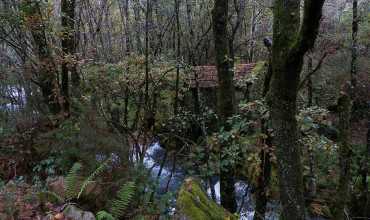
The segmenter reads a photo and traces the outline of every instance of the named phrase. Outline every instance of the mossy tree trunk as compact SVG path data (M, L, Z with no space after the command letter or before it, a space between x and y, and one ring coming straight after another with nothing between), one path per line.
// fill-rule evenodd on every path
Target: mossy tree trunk
M352 151L350 141L350 124L352 104L350 96L344 93L338 100L339 126L339 167L340 171L339 180L335 205L334 210L334 219L341 220L346 219L344 210L349 199L349 186L351 178L350 168L351 164L351 159Z
M233 115L234 109L234 100L233 77L233 73L229 55L228 47L227 21L228 17L228 0L215 0L213 11L213 24L214 40L216 56L216 63L219 83L218 92L218 113L221 124L227 131L228 127L226 122L229 117ZM236 204L234 192L234 181L233 168L229 166L221 166L220 171L220 183L221 205L231 212L236 212ZM221 147L221 152L220 163L224 160L228 160L222 152L227 146L227 145Z
M61 112L62 108L59 99L59 86L57 80L57 69L52 56L48 43L46 35L46 28L42 17L41 8L39 1L29 0L25 0L22 2L23 6L23 11L25 16L26 26L29 30L31 34L34 41L36 52L35 52L38 58L38 71L37 76L38 80L37 84L40 86L44 102L48 107L50 112L55 115Z
M370 119L368 119L367 126L368 126L367 137L367 145L365 154L364 159L363 165L362 180L362 184L364 189L365 205L363 211L363 216L370 218L370 209L369 209L365 207L370 207L370 197L369 184L370 180L366 177L369 175L370 153Z
M356 95L357 79L357 50L358 45L357 41L358 29L358 0L353 0L352 9L353 14L352 27L352 48L350 72L351 82L349 90L350 94L343 94L338 100L339 126L339 171L340 171L337 189L337 193L334 210L334 215L335 219L342 220L346 219L345 210L349 200L349 188L351 180L351 165L352 155L351 140L350 138L351 134L350 130L351 122L354 122L359 117L355 114L358 104Z
M282 204L282 219L297 220L303 220L305 217L301 155L301 151L298 141L298 130L296 117L297 109L296 103L301 69L302 71L303 59L306 52L313 47L317 36L320 21L322 14L322 8L325 0L305 0L304 5L304 16L301 25L300 12L300 0L276 0L273 11L274 17L273 30L272 63L273 73L270 90L269 101L272 127L274 134L273 139L273 143L276 147L276 154L278 162L279 177L280 197Z
M262 117L261 122L261 132L267 136L264 139L264 145L260 152L260 169L261 171L259 175L255 194L256 202L254 220L264 220L267 206L268 198L268 188L270 183L272 166L271 162L272 144L272 138L269 131L268 120ZM263 98L266 96L269 90L272 73L271 52L269 48L267 48L269 51L269 60L267 70L264 81Z
M62 22L63 31L61 43L62 45L62 49L64 57L61 70L62 70L61 77L62 75L61 90L61 94L63 97L63 108L65 112L69 116L69 102L70 104L69 95L69 72L71 75L72 82L74 87L79 87L79 82L80 80L76 68L75 60L69 58L74 57L76 51L75 30L75 0L62 0L61 3Z

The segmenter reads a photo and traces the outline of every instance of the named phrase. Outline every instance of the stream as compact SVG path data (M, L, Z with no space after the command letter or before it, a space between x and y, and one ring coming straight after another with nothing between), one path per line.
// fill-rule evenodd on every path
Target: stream
M173 162L172 158L171 160L167 159L162 169L161 174L158 179L158 174L160 170L161 163L165 154L165 150L161 147L159 143L154 143L147 151L144 160L144 164L146 168L151 169L151 174L154 179L158 181L157 195L161 195L165 194L168 180L172 176L171 180L168 187L168 191L175 193L178 191L181 185L186 177L186 172L180 164L176 164L176 167L173 173L172 172ZM254 203L252 196L251 189L246 182L242 181L236 181L235 186L235 193L238 207L237 209L240 213L240 220L252 220L254 215ZM220 185L218 177L213 177L211 181L213 186L208 186L211 184L204 184L207 182L203 180L203 185L207 189L207 193L211 199L211 187L214 187L214 190L217 204L220 204ZM266 220L278 220L278 205L276 204L269 203L267 209ZM171 212L174 212L174 207L170 207Z

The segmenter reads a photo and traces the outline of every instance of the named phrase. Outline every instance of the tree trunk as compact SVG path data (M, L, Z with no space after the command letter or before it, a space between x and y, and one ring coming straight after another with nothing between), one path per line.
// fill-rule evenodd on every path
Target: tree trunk
M74 56L76 43L75 42L75 0L62 0L61 5L62 21L63 33L61 42L62 44L62 49L64 57L62 65L62 76L61 95L62 93L64 103L63 104L64 111L68 116L70 111L69 106L70 101L69 100L69 72L71 72L71 76L77 75L76 69L74 61L68 62L67 57Z
M255 195L256 195L256 206L255 211L254 220L261 220L265 219L265 216L268 199L267 194L268 189L271 177L271 160L272 138L268 129L268 121L265 119L261 119L261 132L267 136L264 140L265 146L261 149L260 154L260 161L261 159L260 168L261 172L258 178ZM269 60L268 67L264 82L263 97L265 97L269 91L272 72L271 53L269 53Z
M191 88L192 97L194 109L194 113L199 116L200 111L199 90L198 79L198 75L197 71L193 71L194 75L195 84L195 88ZM186 15L187 23L189 30L190 40L194 39L193 21L192 14L192 1L190 0L186 0ZM188 63L191 65L196 65L194 58L194 49L195 49L191 44L189 47ZM195 134L195 139L198 137L200 132L194 132ZM198 127L194 130L199 131Z
M368 125L367 140L367 144L363 166L363 172L362 179L364 191L365 201L365 205L363 211L363 216L366 217L370 218L370 209L365 207L370 207L370 198L369 183L369 179L367 178L369 174L370 153L370 121L369 119L367 123Z
M353 88L355 88L357 85L356 76L357 78L357 63L358 39L358 0L353 0L353 7L352 11L353 11L352 30L352 48L351 71L351 83Z
M38 75L38 85L40 86L44 102L48 107L50 112L54 115L60 113L62 108L59 99L59 87L57 81L57 69L51 55L50 49L48 46L46 35L46 28L43 22L42 18L40 5L37 1L29 0L25 0L23 3L26 8L25 13L26 18L30 18L29 20L30 22L26 24L30 31L34 41L37 51L36 53L38 57L39 61L38 66L39 70Z
M122 29L122 52L127 58L127 60L130 56L131 52L131 48L130 25L129 3L129 0L121 0L123 1L119 1L119 7L121 16L122 24L123 22ZM123 119L123 123L126 128L128 125L128 115L129 95L129 89L127 85L125 85L124 92L124 102ZM127 65L125 74L128 75L130 70L129 65Z
M300 145L298 142L298 129L296 117L297 109L297 95L304 54L313 47L317 36L324 0L304 0L304 16L301 25L300 10L300 0L276 0L273 11L274 17L273 31L272 60L272 64L273 72L269 97L269 103L273 134L273 143L276 147L276 153L278 164L278 172L280 192L280 198L282 205L282 219L297 220L303 220L305 217L305 212L303 192L303 183Z
M351 159L352 151L350 141L350 122L352 105L350 97L346 93L338 99L339 126L339 166L340 172L339 181L337 189L337 196L335 206L334 215L334 219L341 220L345 220L345 211L346 205L349 199L349 186L351 178L350 168L351 164Z
M260 156L261 166L260 164L261 169L261 173L258 178L258 181L255 194L256 194L256 206L255 211L254 220L264 220L265 218L266 209L268 200L268 198L267 194L271 176L271 158L272 138L268 133L268 124L266 120L262 120L261 123L262 129L262 133L266 134L268 136L267 137L264 141L265 146L261 149Z
M251 16L250 33L249 58L249 62L252 63L254 59L254 55L255 39L256 21L256 3L254 2L252 2L252 12Z
M226 122L229 117L233 115L234 109L234 103L233 74L232 67L230 64L228 46L227 26L228 12L228 0L217 0L214 2L213 15L213 24L214 38L216 57L216 63L219 83L218 92L218 112L221 124L227 130L229 129ZM220 183L221 205L231 212L236 212L236 204L234 192L234 182L233 167L227 166L220 167ZM227 160L223 152L227 146L226 145L221 147L220 158L221 160Z
M353 10L352 33L352 44L351 69L350 74L351 80L350 95L345 94L341 96L338 100L339 124L339 170L340 168L339 180L337 188L337 193L335 205L334 210L334 217L339 220L342 220L346 219L345 210L349 200L349 187L351 180L351 162L352 158L351 135L350 129L351 123L357 116L354 114L357 106L356 107L357 100L356 102L357 70L357 42L358 22L357 9L358 5L357 0L353 0L353 5L352 12Z
M177 38L176 49L176 74L175 91L174 110L174 115L177 115L178 111L178 102L179 90L180 70L180 62L181 50L180 52L181 44L180 27L179 10L180 4L179 0L174 0L175 7L176 27L176 34Z
M308 107L311 107L313 104L313 87L312 78L310 75L308 78L307 85L308 101ZM311 56L310 58L309 56L307 65L308 71L309 74L312 70L312 66L313 60Z
M309 199L313 200L316 196L317 189L315 170L314 172L314 167L315 161L313 148L312 146L308 146L308 150L307 148L309 158L308 160L309 164L308 191ZM307 105L308 107L312 107L313 103L313 86L312 77L308 75L307 86L307 91L308 101ZM309 56L308 58L307 69L309 74L311 72L313 67L312 66L313 60L311 56Z
M140 30L140 23L141 19L140 10L140 3L138 0L134 0L134 7L133 5L134 16L135 22L134 22L136 46L137 52L140 54L142 54L143 50L143 48L141 39L140 34L142 30Z

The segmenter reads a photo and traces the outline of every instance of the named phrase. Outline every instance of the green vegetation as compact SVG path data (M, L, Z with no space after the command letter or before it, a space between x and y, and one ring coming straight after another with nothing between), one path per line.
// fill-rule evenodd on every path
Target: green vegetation
M69 0L51 1L29 0L1 0L0 8L0 219L53 219L82 218L106 220L209 219L244 219L253 216L254 220L274 219L295 220L318 218L342 220L370 218L370 128L370 67L370 17L367 0L182 0Z

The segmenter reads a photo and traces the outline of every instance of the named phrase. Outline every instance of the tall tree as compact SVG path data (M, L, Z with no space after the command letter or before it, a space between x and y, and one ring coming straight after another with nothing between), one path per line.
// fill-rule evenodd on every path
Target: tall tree
M352 39L351 56L351 83L353 88L357 87L357 83L356 79L358 70L357 66L358 46L358 24L359 20L358 15L358 0L353 0L352 7L352 33Z
M48 44L48 40L46 34L46 27L41 13L42 9L39 1L29 0L25 0L22 2L23 6L22 8L25 16L26 26L29 30L32 36L35 49L35 53L38 59L38 71L37 76L38 80L37 84L40 86L43 98L46 105L48 106L49 110L52 114L56 114L60 113L61 109L61 104L59 98L59 88L57 80L57 69L52 56L51 51Z
M282 204L282 219L297 220L301 220L305 219L305 213L303 193L303 183L301 157L301 151L298 141L298 130L296 117L297 109L297 97L300 75L302 68L304 55L309 49L313 48L318 32L320 21L322 14L322 8L325 0L304 0L304 13L302 23L300 15L301 0L276 0L274 5L273 14L274 18L273 29L272 64L273 72L270 91L269 92L269 103L271 118L271 123L274 134L273 139L273 143L276 147L276 153L278 164L278 170L280 193L280 197Z
M344 93L338 100L339 126L339 168L340 170L339 181L337 189L337 193L334 212L334 219L342 220L346 219L344 214L344 210L348 201L349 197L349 187L351 176L350 170L351 162L351 158L352 152L350 140L350 123L352 104L350 96Z
M174 0L175 9L176 29L177 42L176 43L176 76L175 91L174 110L174 112L175 116L178 112L178 104L179 88L180 70L180 66L181 46L181 41L180 24L179 11L180 5L180 1L178 0Z
M339 148L339 168L340 172L339 176L339 180L337 188L337 195L334 210L334 215L335 219L342 220L346 219L345 213L345 209L349 200L349 188L351 177L351 169L352 151L350 135L350 125L354 120L359 118L352 113L355 113L357 106L356 96L357 76L357 52L358 18L358 4L357 0L353 0L352 9L353 14L352 27L352 35L351 58L350 76L351 82L349 90L350 91L349 95L345 94L340 97L338 101L339 123L339 133L340 131L339 140L340 141ZM352 106L352 101L354 102Z
M269 131L268 120L262 117L261 122L261 132L267 136L263 139L264 145L260 151L260 173L257 180L256 190L255 194L256 202L254 220L261 220L265 219L265 215L267 207L268 197L268 188L270 183L271 175L271 159L272 139L271 135ZM265 98L270 88L270 84L272 72L271 49L271 41L268 37L264 39L264 45L266 46L269 55L267 71L265 76L262 95L264 99Z
M368 129L367 134L367 143L365 155L364 157L363 170L362 180L363 184L365 199L365 205L363 211L363 216L365 216L370 217L370 210L367 208L365 208L370 206L370 195L369 184L370 180L366 177L369 175L370 161L370 119L368 119L367 124Z
M63 32L61 43L62 43L62 49L64 57L61 70L62 70L62 75L61 93L64 99L63 106L65 113L69 114L69 71L73 80L73 84L78 87L79 82L79 78L77 74L76 67L74 59L70 59L73 57L76 50L75 33L75 0L62 0L61 3L62 22Z
M213 25L214 39L216 58L216 62L219 86L218 89L218 112L221 124L227 130L229 129L226 122L229 117L233 115L234 109L233 69L230 62L227 28L228 12L228 0L215 0L213 11ZM234 176L232 167L228 166L221 166L220 171L220 180L221 202L222 206L232 212L236 212L236 204L234 192ZM220 160L223 161L228 159L222 151L228 146L226 145L221 147L221 155Z

